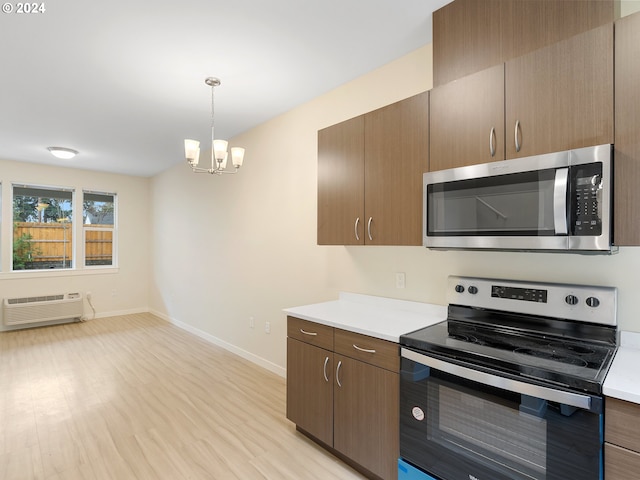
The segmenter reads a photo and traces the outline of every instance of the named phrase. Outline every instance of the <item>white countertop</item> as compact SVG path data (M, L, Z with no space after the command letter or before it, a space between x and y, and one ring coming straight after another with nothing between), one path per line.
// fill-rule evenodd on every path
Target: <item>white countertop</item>
M287 314L298 318L398 343L401 335L446 320L447 310L446 306L357 294L341 292L338 300L284 309Z
M628 332L621 332L620 345L608 373L603 386L603 393L608 396L635 403L640 404L640 333Z

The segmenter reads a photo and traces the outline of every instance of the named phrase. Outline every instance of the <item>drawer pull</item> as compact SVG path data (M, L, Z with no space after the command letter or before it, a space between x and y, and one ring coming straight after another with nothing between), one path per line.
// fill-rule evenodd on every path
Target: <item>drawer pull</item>
M316 336L318 335L317 332L308 332L300 328L300 332L303 334L311 336Z
M326 382L330 382L329 381L327 374L327 367L329 359L328 355L325 359L324 364L323 370L324 378Z
M358 228L359 223L360 219L358 216L355 221L354 228L355 237L357 241L359 241Z
M339 387L342 387L342 385L339 378L339 374L341 367L342 363L343 362L339 361L336 370L336 381Z
M368 221L367 228L368 236L370 241L373 241L371 230L372 218L371 216Z
M356 345L357 344L352 344L353 348L357 350L362 352L375 354L377 350L373 349L368 349L362 348Z
M519 141L520 125L520 124L519 120L516 120L515 127L514 138L515 136L515 148L516 152L520 152L521 149L521 145Z

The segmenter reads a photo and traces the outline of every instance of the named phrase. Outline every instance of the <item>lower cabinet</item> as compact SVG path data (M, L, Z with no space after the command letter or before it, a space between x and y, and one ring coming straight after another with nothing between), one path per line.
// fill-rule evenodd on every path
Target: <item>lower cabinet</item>
M399 346L394 343L294 318L288 316L287 363L287 416L300 430L361 469L370 477L391 480L397 479L397 461L399 454Z
M606 398L605 425L605 480L628 480L638 477L640 470L640 405L613 398Z

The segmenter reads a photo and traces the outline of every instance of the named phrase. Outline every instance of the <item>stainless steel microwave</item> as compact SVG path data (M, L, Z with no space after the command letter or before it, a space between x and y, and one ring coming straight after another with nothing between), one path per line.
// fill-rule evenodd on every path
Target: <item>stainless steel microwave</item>
M424 178L424 245L429 248L452 249L534 250L586 253L612 253L612 244L613 145L607 144L567 151L425 173Z

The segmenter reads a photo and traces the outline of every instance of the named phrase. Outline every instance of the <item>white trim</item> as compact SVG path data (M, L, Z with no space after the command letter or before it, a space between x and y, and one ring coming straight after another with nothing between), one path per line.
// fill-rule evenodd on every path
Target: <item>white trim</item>
M181 321L172 318L155 310L148 311L154 315L159 317L180 328L201 338L206 341L222 348L243 358L286 379L286 369L276 364L254 354L238 347Z
M119 267L103 266L100 267L93 267L89 269L52 269L46 270L42 269L36 270L19 270L7 272L0 272L0 280L4 280L22 278L39 278L62 277L89 275L111 275L119 273Z

